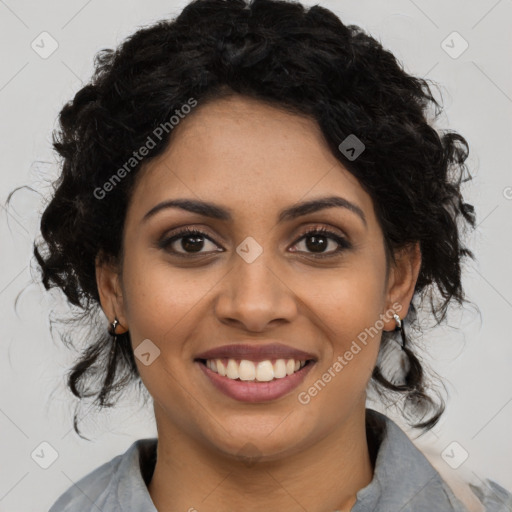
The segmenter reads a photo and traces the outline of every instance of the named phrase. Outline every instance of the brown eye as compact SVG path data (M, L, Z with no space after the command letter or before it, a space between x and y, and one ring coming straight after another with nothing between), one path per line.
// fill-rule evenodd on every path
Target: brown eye
M345 239L336 233L324 228L315 228L304 233L298 241L299 242L304 241L305 251L299 251L295 250L292 252L308 252L315 257L325 257L334 256L346 249L351 248L351 244ZM329 247L333 247L335 250L326 251Z
M218 248L207 234L199 230L187 228L180 231L174 234L170 237L166 237L158 243L159 247L173 254L184 255L205 254L211 251L203 251L206 241Z

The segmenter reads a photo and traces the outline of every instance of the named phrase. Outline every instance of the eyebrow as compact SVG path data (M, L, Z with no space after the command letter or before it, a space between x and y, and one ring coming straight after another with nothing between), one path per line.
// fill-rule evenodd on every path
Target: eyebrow
M302 216L328 208L339 207L347 209L355 214L361 219L365 226L367 226L367 221L364 213L360 207L344 198L336 196L329 196L300 203L281 211L278 217L278 222L290 221ZM224 221L233 221L231 211L210 202L192 199L173 199L164 201L156 205L144 215L142 222L146 222L148 219L164 209L173 208L177 208L204 216Z

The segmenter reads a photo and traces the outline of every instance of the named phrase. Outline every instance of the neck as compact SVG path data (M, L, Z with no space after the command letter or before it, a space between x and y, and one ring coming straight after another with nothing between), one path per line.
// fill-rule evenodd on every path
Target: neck
M318 512L349 511L356 500L356 493L372 481L373 471L366 436L364 408L338 428L306 449L285 457L269 460L263 458L253 462L236 460L211 449L175 429L159 428L156 465L148 490L157 510L181 510L207 512L240 509L250 512L266 509L294 512Z

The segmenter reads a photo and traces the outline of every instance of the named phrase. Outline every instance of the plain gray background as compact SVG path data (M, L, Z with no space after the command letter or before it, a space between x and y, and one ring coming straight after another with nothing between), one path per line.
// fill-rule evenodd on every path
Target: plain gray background
M354 23L363 27L395 54L408 72L440 83L445 111L437 126L457 130L468 140L471 152L468 164L475 180L466 189L467 199L477 207L478 229L469 239L478 261L467 265L464 280L468 298L480 308L481 317L471 307L452 315L449 327L432 331L426 336L432 366L444 379L450 395L447 410L438 427L417 441L448 477L478 482L488 476L512 491L512 340L509 321L512 316L512 276L510 271L512 200L511 145L512 80L510 71L512 0L453 1L395 0L385 2L353 0L322 0L315 2L336 12L346 24ZM65 374L74 357L49 330L49 308L67 309L57 293L44 292L41 286L32 282L38 275L31 255L42 205L40 194L25 190L15 195L10 210L0 207L0 310L2 315L0 413L0 512L46 510L62 492L88 472L125 450L135 439L157 435L151 409L142 410L127 398L113 412L85 415L80 425L92 443L78 438L71 429L74 402L65 387ZM90 77L94 53L101 49L114 47L141 25L176 15L187 2L181 1L26 1L0 0L0 120L0 199L2 204L15 186L29 185L42 195L49 193L48 182L58 173L51 147L51 136L59 110ZM32 453L53 453L43 442L51 444L58 458L45 470L36 463ZM40 54L51 49L51 43L59 46L50 56ZM13 302L20 293L17 312Z

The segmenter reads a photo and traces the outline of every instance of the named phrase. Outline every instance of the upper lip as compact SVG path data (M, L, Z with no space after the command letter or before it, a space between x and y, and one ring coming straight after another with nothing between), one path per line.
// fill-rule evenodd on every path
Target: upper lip
M221 359L225 358L232 359L245 359L253 361L259 361L275 359L292 359L301 361L310 359L317 360L313 354L279 343L265 344L232 344L216 347L196 355L196 359Z

